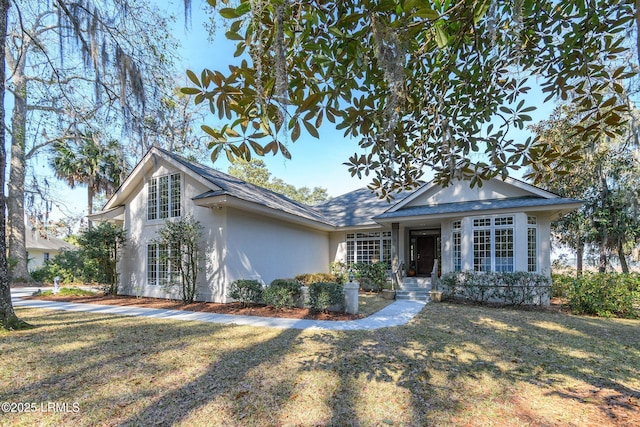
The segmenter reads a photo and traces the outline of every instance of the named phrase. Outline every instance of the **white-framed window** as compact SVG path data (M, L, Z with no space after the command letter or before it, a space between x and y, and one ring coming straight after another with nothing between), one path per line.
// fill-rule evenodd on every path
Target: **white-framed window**
M510 272L514 271L514 218L511 216L500 216L496 217L475 218L473 221L473 233L474 267L474 271L495 271Z
M174 174L150 178L148 182L147 207L147 219L152 220L172 218L181 216L181 174Z
M50 260L50 253L46 252L43 253L43 258L45 262Z
M455 271L462 271L462 236L461 234L462 222L459 220L451 222L452 230L452 247L453 269Z
M168 284L176 272L174 267L172 265L172 256L179 253L179 248L171 248L166 245L155 243L151 243L147 245L147 285L164 285Z
M534 216L528 216L527 241L528 267L529 272L538 272L538 244L537 240L538 236L537 229L537 218Z
M369 232L347 233L346 238L346 260L347 264L356 263L372 263L378 261L391 263L391 231L384 231L382 232Z

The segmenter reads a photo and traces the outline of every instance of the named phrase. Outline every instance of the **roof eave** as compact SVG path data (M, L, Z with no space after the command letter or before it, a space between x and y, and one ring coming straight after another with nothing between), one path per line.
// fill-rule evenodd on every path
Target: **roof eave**
M210 208L218 208L229 207L266 216L288 222L293 223L322 231L335 231L336 227L330 224L306 218L266 206L249 201L227 194L206 197L194 198L193 200L195 205Z
M552 221L557 219L566 214L578 209L583 205L583 201L576 201L578 202L547 205L501 208L485 209L469 210L454 212L398 216L389 216L385 217L385 214L373 218L373 220L382 225L389 224L395 222L406 222L439 218L444 219L468 216L489 215L506 213L531 212L550 212Z

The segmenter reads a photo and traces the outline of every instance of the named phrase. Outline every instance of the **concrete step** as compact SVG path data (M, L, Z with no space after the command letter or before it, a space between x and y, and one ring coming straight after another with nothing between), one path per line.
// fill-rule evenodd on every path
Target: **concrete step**
M431 283L431 278L429 277L403 277L402 282L403 285L412 286L420 286L424 287L430 285Z
M399 300L425 301L428 301L429 297L428 292L401 291L396 291L396 299Z
M431 290L431 286L429 285L425 286L421 286L411 285L401 284L398 288L398 290L409 291L427 291L427 292Z

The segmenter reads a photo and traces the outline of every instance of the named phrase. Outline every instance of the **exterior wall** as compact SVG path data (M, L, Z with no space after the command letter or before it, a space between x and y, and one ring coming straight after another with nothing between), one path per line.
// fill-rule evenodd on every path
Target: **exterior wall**
M347 251L346 246L346 232L343 231L339 232L333 232L329 233L329 258L330 262L344 262L346 258Z
M30 272L34 271L44 266L45 260L45 253L48 253L50 259L54 258L54 257L61 252L57 250L48 250L36 249L32 248L28 250L28 263L27 267Z
M177 172L161 162L157 166L156 170L146 175L144 182L135 189L134 195L126 206L124 224L127 237L127 244L120 262L120 283L119 292L123 294L164 298L180 298L177 288L169 289L159 285L148 285L147 280L147 245L157 238L157 234L167 220L147 221L147 180L152 177L157 177ZM226 211L194 206L191 198L208 190L201 184L182 173L181 209L182 217L191 214L204 227L201 247L203 254L197 288L196 300L223 301L225 294L226 273L220 262L224 250Z
M442 188L438 186L433 187L420 196L410 202L408 206L434 205L441 204L484 200L501 199L515 197L531 196L531 194L526 191L496 179L484 182L482 187L478 187L470 188L468 181L456 181L447 187Z
M225 265L227 283L240 279L256 279L267 285L273 280L279 278L289 278L303 273L328 272L329 260L329 233L317 231L235 209L229 208L227 218L227 248L221 263Z

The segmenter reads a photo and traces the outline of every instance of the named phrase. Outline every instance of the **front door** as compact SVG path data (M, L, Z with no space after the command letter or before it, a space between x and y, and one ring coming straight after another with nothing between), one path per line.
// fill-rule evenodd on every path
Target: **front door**
M436 236L418 236L416 240L416 253L417 261L416 259L417 274L422 275L430 275L433 269L434 261L436 257Z

